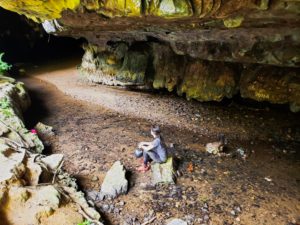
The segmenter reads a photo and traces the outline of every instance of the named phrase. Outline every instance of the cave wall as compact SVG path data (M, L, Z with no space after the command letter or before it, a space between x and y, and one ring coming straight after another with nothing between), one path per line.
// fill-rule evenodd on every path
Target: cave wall
M166 44L151 42L142 42L131 45L122 42L111 44L110 48L103 51L96 46L90 45L85 46L85 53L79 70L82 77L92 82L109 85L132 86L148 89L166 89L171 92L174 91L179 95L185 95L187 99L194 99L200 101L220 101L225 98L231 98L237 95L258 101L265 101L278 104L289 104L291 111L296 112L300 111L300 68L290 68L266 65L231 63L212 61L193 58L187 55L178 55Z
M111 85L133 86L158 89L164 88L170 91L175 91L180 95L184 95L189 99L195 99L201 101L220 101L224 98L231 98L236 95L246 98L280 104L289 104L292 111L299 112L300 22L300 2L296 0L229 0L225 1L217 0L80 0L2 0L0 6L27 16L38 22L43 22L44 29L49 33L62 36L70 36L76 38L84 37L90 44L85 47L85 53L79 72L90 81Z

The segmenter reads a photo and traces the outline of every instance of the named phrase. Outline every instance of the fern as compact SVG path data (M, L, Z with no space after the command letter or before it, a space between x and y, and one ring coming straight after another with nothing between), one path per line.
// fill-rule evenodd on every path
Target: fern
M7 63L2 61L2 56L3 58L4 53L0 53L0 74L7 71L11 68L11 67L12 66Z

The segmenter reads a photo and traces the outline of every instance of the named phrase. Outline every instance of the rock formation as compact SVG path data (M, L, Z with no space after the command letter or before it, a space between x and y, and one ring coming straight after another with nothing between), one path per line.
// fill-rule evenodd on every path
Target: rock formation
M130 85L160 88L166 88L170 91L176 90L179 95L185 94L188 99L192 98L201 101L219 101L225 98L230 98L240 92L242 97L249 98L259 101L267 101L279 104L289 104L292 111L299 112L299 92L300 40L300 21L299 17L300 7L299 1L293 0L230 0L226 1L216 0L117 0L70 0L66 1L60 0L51 1L33 0L3 0L0 6L27 16L37 21L41 21L47 32L62 36L85 37L89 43L85 48L86 52L84 56L80 71L90 81L112 85ZM260 85L253 85L255 78L251 75L257 72L256 66L265 74L269 71L267 76L260 76ZM280 92L270 84L282 83Z
M113 164L113 165L107 173L103 182L101 186L100 197L100 199L108 198L111 199L115 198L121 194L126 194L128 190L128 181L126 178L126 170L119 160Z
M78 191L76 181L61 169L63 162L63 155L57 154L46 156L42 155L43 145L36 134L30 132L26 129L22 120L22 112L29 106L30 100L22 84L11 78L1 76L0 79L0 172L0 220L3 225L39 224L48 225L53 225L58 223L68 225L81 223L85 219L92 221L96 224L101 224L99 221L100 217L99 213L87 203L82 192Z

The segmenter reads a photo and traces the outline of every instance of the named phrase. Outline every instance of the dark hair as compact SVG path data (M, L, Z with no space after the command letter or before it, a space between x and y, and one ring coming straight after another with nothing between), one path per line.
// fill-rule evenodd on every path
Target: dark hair
M157 125L153 125L152 127L151 125L151 130L154 134L158 136L159 134L160 136L161 131L159 126Z

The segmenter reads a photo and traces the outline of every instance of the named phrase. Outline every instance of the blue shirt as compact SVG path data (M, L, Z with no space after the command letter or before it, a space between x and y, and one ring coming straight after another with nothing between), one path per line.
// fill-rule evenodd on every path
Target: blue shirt
M167 153L166 148L164 142L160 139L162 138L159 137L155 138L152 142L153 148L149 151L155 152L159 157L162 162L165 162L167 159Z

